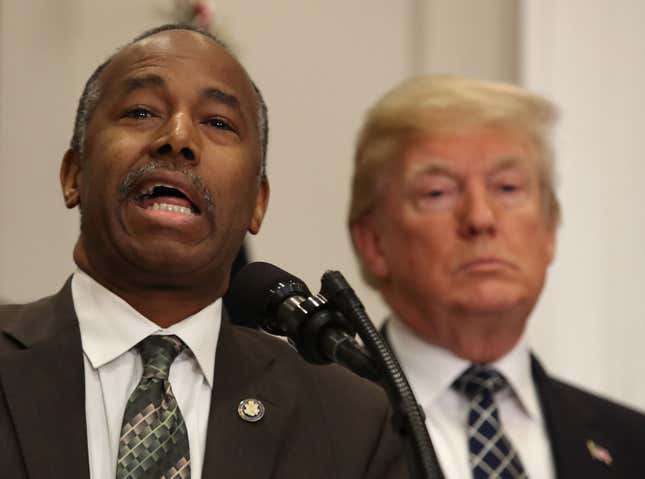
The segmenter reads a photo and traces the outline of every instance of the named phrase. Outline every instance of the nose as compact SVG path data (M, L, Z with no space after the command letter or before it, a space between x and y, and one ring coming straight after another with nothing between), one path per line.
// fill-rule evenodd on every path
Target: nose
M153 142L151 146L151 152L154 157L162 157L175 159L180 158L194 162L199 162L201 150L199 136L189 115L182 112L178 112L171 116L161 129L158 136Z
M460 234L466 238L472 238L484 235L494 236L496 232L496 214L493 201L484 186L474 186L469 189L464 197L460 221Z

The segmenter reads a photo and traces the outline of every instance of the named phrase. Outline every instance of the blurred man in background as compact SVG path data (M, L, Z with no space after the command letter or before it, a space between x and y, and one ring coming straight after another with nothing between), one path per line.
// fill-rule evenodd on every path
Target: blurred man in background
M550 136L557 115L554 106L544 99L515 86L449 77L421 77L404 82L388 93L369 111L357 143L349 220L353 244L368 283L378 290L393 313L383 329L426 413L429 431L447 479L470 477L628 477L645 466L641 453L645 432L645 416L562 383L549 375L534 356L524 337L525 326L542 290L548 268L554 257L560 210L554 184L554 158Z
M62 161L60 178L66 207L81 209L81 231L73 255L78 268L58 294L31 304L0 306L0 476L10 478L160 479L165 478L406 478L398 443L389 425L389 407L381 389L336 367L317 367L306 364L286 343L251 329L232 327L223 311L221 297L228 288L231 266L246 233L258 233L268 204L269 188L265 167L268 129L266 105L244 68L214 36L183 26L171 25L148 31L115 53L92 74L80 99L72 142Z

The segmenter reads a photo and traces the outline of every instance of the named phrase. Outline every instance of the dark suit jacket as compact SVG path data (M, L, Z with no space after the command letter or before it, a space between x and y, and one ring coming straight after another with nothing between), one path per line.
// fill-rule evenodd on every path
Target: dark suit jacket
M247 328L236 328L223 319L218 346L203 473L204 478L266 479L273 478L341 479L407 477L398 440L389 430L389 409L384 395L379 388L335 366L313 366L306 363L284 342ZM89 477L86 429L83 356L79 330L68 282L59 294L28 305L0 306L0 478L80 479ZM236 414L239 401L250 397L259 398L267 406L264 418L256 423L245 422Z
M532 371L549 435L557 477L562 479L575 478L593 479L598 478L636 478L645 477L645 415L562 382L548 375L537 359L532 357ZM607 450L611 456L613 462L609 466L593 457L587 444L590 441Z
M638 478L645 477L645 415L562 382L549 375L536 358L532 356L532 373L547 427L557 478L562 479L577 479ZM595 445L608 451L612 460L611 466L594 458L588 448L587 441L593 441ZM380 330L387 339L387 327Z

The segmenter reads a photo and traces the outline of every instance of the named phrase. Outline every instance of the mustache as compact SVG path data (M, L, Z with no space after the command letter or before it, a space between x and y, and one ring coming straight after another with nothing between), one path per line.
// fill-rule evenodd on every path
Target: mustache
M193 185L196 191L201 197L209 211L214 208L214 203L210 191L200 176L190 169L178 167L174 162L168 161L153 161L145 165L129 172L125 177L119 186L118 191L120 200L125 201L133 192L136 184L145 176L151 172L157 170L168 170L178 172L187 178Z

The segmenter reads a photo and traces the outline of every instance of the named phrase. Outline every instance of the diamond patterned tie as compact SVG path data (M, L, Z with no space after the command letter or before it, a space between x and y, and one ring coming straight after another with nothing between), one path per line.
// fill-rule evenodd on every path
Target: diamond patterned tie
M496 370L477 365L473 365L456 380L453 387L467 397L470 402L468 425L469 458L474 479L488 479L493 478L510 479L527 478L524 468L517 453L504 433L500 420L497 406L494 400L494 393L508 386L506 379Z
M168 379L170 367L175 358L184 350L185 346L181 340L175 336L158 336L154 335L145 339L137 345L143 364L143 374L141 380L131 395L126 406L121 433L117 463L116 479L190 479L190 462L188 436L184 420L173 393Z

